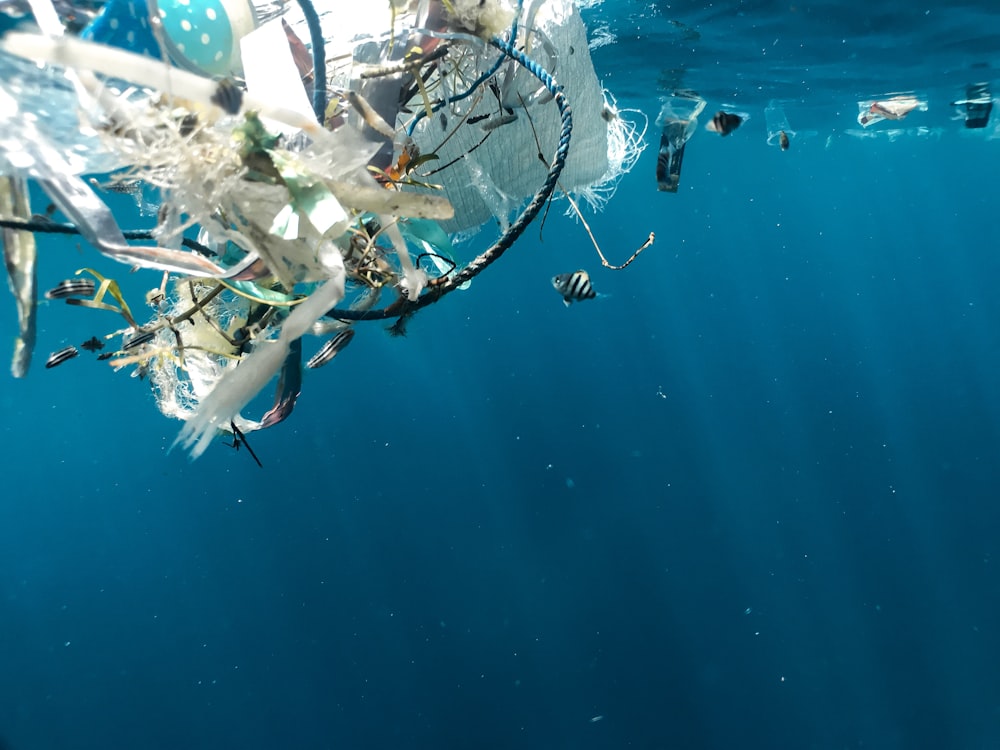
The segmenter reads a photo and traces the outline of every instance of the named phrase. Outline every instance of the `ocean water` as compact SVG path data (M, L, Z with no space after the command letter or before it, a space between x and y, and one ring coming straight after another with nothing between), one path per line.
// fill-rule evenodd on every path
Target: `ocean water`
M0 431L0 745L6 749L201 748L618 748L984 749L1000 747L1000 476L999 111L985 130L966 130L950 105L970 82L1000 83L1000 8L994 3L605 2L585 9L598 74L624 107L657 117L661 97L674 87L694 88L709 101L705 116L726 105L750 117L726 139L700 128L687 146L678 194L656 191L657 128L650 124L646 150L603 213L587 216L610 261L621 262L653 230L657 242L624 271L603 270L580 224L555 210L471 286L418 313L404 338L391 338L370 322L332 365L309 374L293 417L249 438L264 467L217 441L197 462L169 448L180 426L159 415L148 385L86 357L44 370L45 354L106 329L105 312L43 304L36 361L28 379L3 378ZM40 289L48 288L80 266L116 269L74 239L40 239ZM856 102L903 91L926 97L929 110L862 131ZM549 279L587 268L601 297L565 308ZM765 108L778 100L796 134L787 153L767 143ZM6 341L17 329L10 300L0 319ZM127 284L153 286L155 274Z

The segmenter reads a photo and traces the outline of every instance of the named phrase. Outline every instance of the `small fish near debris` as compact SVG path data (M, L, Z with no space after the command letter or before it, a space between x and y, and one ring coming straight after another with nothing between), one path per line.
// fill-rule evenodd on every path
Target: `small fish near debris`
M50 355L45 365L45 369L50 369L78 356L79 352L75 346L69 346L54 352Z
M210 101L218 106L226 113L232 115L236 115L239 113L243 103L244 93L240 87L232 78L225 78L218 82L217 87L215 91L210 98Z
M779 144L782 151L787 151L790 146L790 141L789 137L783 129L779 134Z
M720 111L715 114L710 122L706 125L706 129L711 132L715 132L723 136L727 136L737 129L743 123L743 117L737 114Z
M341 332L324 344L318 352L306 362L306 367L313 369L320 367L328 363L351 342L355 334L354 328L350 328Z
M582 269L572 273L559 274L553 277L552 282L553 287L562 295L565 306L569 307L573 301L579 301L596 298L597 294L592 287L589 275L586 271Z
M122 350L125 351L138 347L152 341L156 334L156 331L144 331L140 329L135 332L128 340L123 343Z
M93 297L96 292L96 287L94 279L86 278L77 278L60 281L54 288L47 291L44 295L46 299L60 299L74 297Z
M94 335L92 337L80 345L85 350L93 353L102 350L104 347L104 343Z

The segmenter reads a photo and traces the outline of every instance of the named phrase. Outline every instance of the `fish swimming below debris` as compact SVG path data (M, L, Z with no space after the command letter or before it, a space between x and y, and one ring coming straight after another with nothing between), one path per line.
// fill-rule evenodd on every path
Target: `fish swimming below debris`
M45 299L59 299L73 297L93 297L96 292L96 285L93 279L80 278L64 280L45 293Z
M90 352L96 352L102 350L104 347L104 343L94 335L92 337L80 345L82 348Z
M779 142L781 150L786 151L789 149L790 143L789 137L783 129L779 134Z
M132 349L145 344L155 339L156 331L143 331L140 329L135 332L128 340L123 343L122 349L127 350Z
M306 363L306 367L312 369L320 367L328 363L341 351L348 345L355 335L355 331L352 327L341 332L331 339Z
M743 118L736 114L726 112L721 110L714 115L712 119L706 126L707 131L719 133L722 137L728 135L737 129L743 123Z
M552 285L563 298L564 305L568 307L572 302L592 299L598 296L592 286L589 275L586 271L581 269L571 273L558 274L552 278Z
M48 359L45 365L45 369L50 369L78 356L79 352L75 346L68 346L51 354Z

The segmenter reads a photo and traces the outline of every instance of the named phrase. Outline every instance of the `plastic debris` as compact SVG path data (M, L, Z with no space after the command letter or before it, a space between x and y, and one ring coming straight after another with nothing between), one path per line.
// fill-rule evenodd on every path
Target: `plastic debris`
M697 128L697 118L706 106L706 101L692 91L676 91L670 96L664 98L660 114L655 123L662 128L656 171L657 183L659 191L676 193L678 189L685 146Z
M508 0L340 4L314 12L311 2L284 4L243 0L111 0L73 29L51 0L31 0L41 34L10 31L0 39L0 172L6 175L0 208L9 278L19 304L21 337L13 371L24 374L34 337L33 232L75 232L105 256L127 265L159 272L146 308L129 304L115 280L84 268L49 291L50 298L105 312L110 331L83 344L98 360L150 383L162 413L186 422L175 443L197 458L219 434L249 449L245 434L278 424L290 416L301 394L304 372L330 363L366 319L395 321L389 332L399 335L415 312L462 288L513 244L557 189L578 191L599 206L645 145L637 129L596 81L582 21L571 0L519 3ZM476 258L460 258L450 233L485 223L493 215L501 236ZM143 230L124 230L103 192L130 192L156 224ZM8 199L25 193L28 179L35 180L70 224L42 220ZM241 414L274 381L273 404L257 422ZM303 366L303 336L334 336ZM68 346L49 358L51 367L80 353Z
M862 101L858 103L859 108L858 121L865 128L887 119L895 121L904 119L908 115L915 110L926 111L928 107L927 102L913 95L896 95L885 99Z
M19 329L15 344L11 367L12 375L17 378L26 377L29 368L36 338L36 298L37 292L36 269L36 243L32 233L3 227L0 233L9 286L16 300ZM31 216L30 203L26 181L16 176L0 177L0 216L9 216L26 220Z
M966 88L966 98L950 103L962 108L961 113L966 129L983 129L987 127L993 106L993 102L989 84L985 83L969 84Z

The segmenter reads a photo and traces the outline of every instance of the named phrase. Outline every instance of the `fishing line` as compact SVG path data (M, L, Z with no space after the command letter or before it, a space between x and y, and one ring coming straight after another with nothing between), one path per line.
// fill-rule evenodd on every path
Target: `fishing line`
M567 199L576 215L583 225L589 237L601 260L603 266L611 270L622 270L632 263L643 251L653 244L655 236L651 231L645 242L621 265L613 265L605 257L593 233L582 212L570 194L561 184L557 183L559 188ZM537 154L539 159L544 163L540 142L532 118L528 112L527 107L519 92L518 97L527 117L538 150ZM539 238L541 241L541 234L551 201L551 197L542 219L542 225L539 231Z

